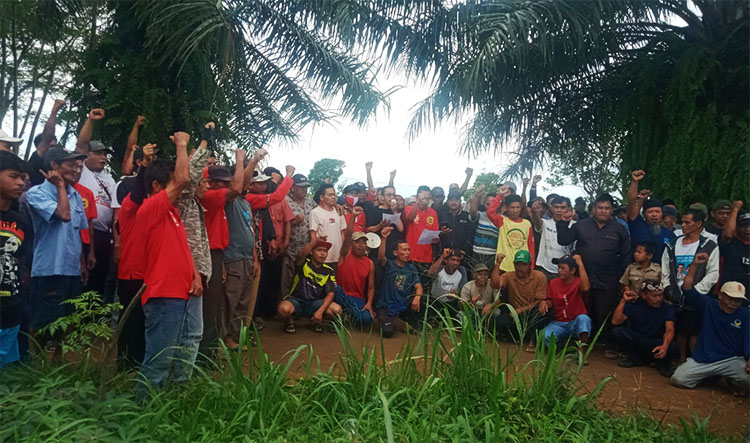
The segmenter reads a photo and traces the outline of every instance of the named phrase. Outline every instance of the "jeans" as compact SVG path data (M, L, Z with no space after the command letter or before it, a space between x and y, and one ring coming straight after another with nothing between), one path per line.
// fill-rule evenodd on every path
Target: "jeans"
M187 301L182 326L182 330L178 342L178 347L175 352L175 363L173 369L173 377L175 382L185 382L191 377L201 341L204 327L203 320L203 297L190 297Z
M0 370L6 365L14 362L20 359L18 339L19 329L20 331L20 324L12 327L4 329L0 329Z
M552 321L544 328L545 343L549 344L550 337L554 334L558 342L572 336L577 339L582 333L591 333L591 318L585 314L580 314L573 320L568 322Z
M165 387L169 376L170 366L182 329L187 304L187 300L172 298L151 298L143 307L145 318L145 331L146 347L143 364L141 368L140 379L136 392L138 398L143 398L147 392L147 383L157 389Z
M373 320L369 311L363 309L366 303L364 299L352 296L346 294L340 286L337 286L337 289L335 293L334 301L341 306L347 316L358 326L367 326L371 325Z

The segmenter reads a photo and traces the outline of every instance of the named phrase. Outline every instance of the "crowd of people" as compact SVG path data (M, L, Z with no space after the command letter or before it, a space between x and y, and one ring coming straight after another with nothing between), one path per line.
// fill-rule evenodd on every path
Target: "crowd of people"
M596 334L608 358L620 359L620 367L653 366L678 386L691 388L706 379L724 375L735 392L747 392L750 382L750 312L747 307L750 284L750 215L739 201L717 200L710 209L698 201L680 211L671 200L659 200L638 185L646 173L634 170L624 206L617 207L611 194L600 194L592 203L555 194L537 196L538 176L524 180L520 192L513 182L477 187L467 199L471 168L462 185L421 187L407 199L397 193L394 170L387 186L374 187L371 162L365 165L367 183L348 184L339 196L331 183L312 190L310 181L291 166L258 168L267 151L261 149L249 158L238 149L230 166L216 163L212 122L200 128L200 139L192 150L189 133L174 132L175 159L162 158L155 144L139 144L139 130L146 118L138 116L128 139L120 179L116 181L107 168L112 148L91 139L95 125L106 116L102 109L93 109L82 127L73 152L60 147L55 136L56 116L65 103L58 99L27 163L13 153L22 140L0 133L0 367L20 359L30 343L58 357L65 330L51 335L44 327L72 311L68 301L89 290L133 308L118 339L118 360L122 367L140 368L140 392L189 379L197 358L210 358L222 340L229 349L238 349L243 325L263 330L263 319L280 318L285 333L294 334L301 318L316 332L324 332L339 317L350 327L373 328L386 339L403 330L442 325L469 315L482 320L486 333L536 349L535 339L567 341L583 350Z

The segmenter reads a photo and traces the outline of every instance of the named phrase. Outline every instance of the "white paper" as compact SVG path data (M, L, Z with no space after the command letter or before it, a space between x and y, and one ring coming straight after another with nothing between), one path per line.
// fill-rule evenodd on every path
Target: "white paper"
M440 231L438 230L429 230L425 229L421 234L418 240L417 244L422 245L431 244L433 239L438 238Z
M391 214L383 213L382 216L382 220L388 223L389 224L397 224L401 216L401 213Z

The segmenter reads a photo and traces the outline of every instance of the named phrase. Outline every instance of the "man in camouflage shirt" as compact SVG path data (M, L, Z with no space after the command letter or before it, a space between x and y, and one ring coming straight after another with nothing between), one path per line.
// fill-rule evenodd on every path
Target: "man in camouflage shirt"
M292 281L296 272L295 261L299 253L310 241L310 212L317 206L313 200L308 196L308 189L310 185L307 177L301 174L297 174L292 177L294 183L286 199L295 217L291 222L291 233L290 240L282 266L281 292L283 296L288 295L291 289Z

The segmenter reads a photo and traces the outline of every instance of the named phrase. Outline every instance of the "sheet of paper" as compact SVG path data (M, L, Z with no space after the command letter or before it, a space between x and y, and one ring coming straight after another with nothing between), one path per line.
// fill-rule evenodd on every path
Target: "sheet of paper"
M440 231L438 230L429 230L425 229L421 234L418 240L417 244L422 245L431 244L433 239L438 238Z
M401 216L401 213L391 214L382 213L382 220L388 223L389 224L397 224Z

